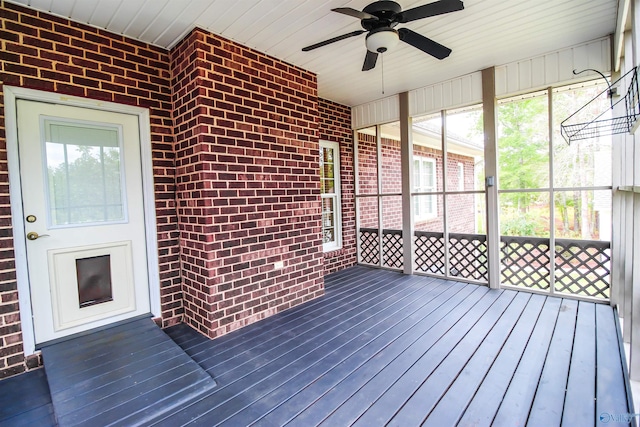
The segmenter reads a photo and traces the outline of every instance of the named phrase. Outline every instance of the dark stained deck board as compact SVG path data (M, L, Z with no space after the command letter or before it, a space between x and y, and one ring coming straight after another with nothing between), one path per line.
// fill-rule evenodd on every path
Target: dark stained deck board
M548 353L552 337L562 302L561 298L548 298L520 361L517 369L498 410L493 422L496 425L503 425L507 423L513 425L525 425L527 421L530 410Z
M431 291L428 287L415 285L420 281L415 277L395 277L406 286L392 286L395 292L382 294L385 299L375 302L370 302L357 309L346 310L340 318L334 318L333 322L321 328L315 328L301 334L286 337L284 342L277 349L271 348L272 343L268 341L266 353L259 353L257 358L251 358L255 353L255 349L247 354L238 355L236 359L244 369L235 369L227 374L222 372L217 379L221 385L221 390L210 397L194 405L190 411L200 412L201 407L203 416L197 421L203 425L210 425L212 416L215 420L222 420L234 414L248 404L257 400L282 384L290 380L297 372L315 363L336 348L340 348L367 333L386 319L392 322L391 315L400 315L400 310L420 297ZM186 418L191 418L188 414L177 414L166 421L166 425L179 425Z
M338 359L337 363L316 380L310 379L305 387L298 393L291 397L283 396L277 405L260 420L260 424L269 425L283 425L303 412L311 412L308 408L322 398L322 406L326 409L338 406L385 366L401 354L437 324L440 319L455 316L456 302L470 301L469 297L475 290L473 286L460 287L452 286L449 290L428 303L420 313L409 320L409 324L400 323L386 333L377 337L359 351L340 361L340 353L334 354ZM450 297L455 294L458 297L454 300Z
M531 299L531 294L519 292L503 315L486 337L480 346L440 399L428 416L432 420L431 425L456 425L459 421L498 355L511 335L518 332L517 325L524 321L522 316Z
M602 411L615 416L631 412L627 407L626 385L614 309L604 305L507 290L491 290L485 287L357 266L326 277L325 296L211 341L183 324L170 328L165 332L218 381L218 387L203 391L198 374L177 375L166 390L163 379L182 368L166 370L178 353L162 349L156 338L147 336L148 325L135 330L145 337L135 341L124 334L126 327L116 330L122 345L111 362L108 352L93 349L82 357L66 357L86 370L78 372L60 365L65 358L64 352L54 353L49 360L76 383L77 392L68 387L59 394L64 410L72 410L60 425L136 425L269 426L416 425L435 426L464 425L557 425L570 426L599 425L596 418ZM52 425L51 405L46 399L13 411L24 417L10 415L1 403L12 404L6 381L0 381L0 425ZM109 370L127 360L126 354L136 341L147 344L141 361L131 363L131 378L151 388L139 395L119 379L110 378ZM81 337L73 352L107 342L96 333ZM89 386L82 378L89 370L104 382L98 387ZM76 394L84 401L92 400L91 406L73 409Z
M405 286L393 287L386 292L378 293L371 298L349 301L344 305L342 310L330 313L316 313L303 323L297 323L276 339L269 339L260 343L260 357L269 359L273 356L278 356L284 352L304 346L308 343L316 345L317 341L322 341L348 333L353 328L366 326L366 322L371 323L385 315L385 311L398 310L397 306L403 306L423 297L424 293L432 291L421 286L410 286L411 283L418 283L410 278L402 279ZM252 348L245 351L237 351L228 358L211 358L211 363L206 359L202 362L211 370L224 372L223 376L232 380L239 374L233 371L243 372L243 365L249 364L255 366L256 358Z
M241 334L233 333L225 337L225 340L216 340L211 343L203 340L199 333L191 333L188 342L184 343L178 341L188 354L197 359L202 365L212 369L215 363L222 363L249 350L258 343L265 345L269 340L282 341L283 337L295 335L300 331L304 331L316 325L323 319L326 323L331 323L335 317L339 317L346 308L345 302L353 305L359 302L366 303L382 292L380 284L387 280L399 280L392 272L384 271L379 277L358 287L359 280L366 280L363 278L345 279L349 281L353 280L353 286L350 291L346 289L338 293L328 291L326 296L322 299L325 304L321 304L316 300L288 311L280 313L270 318L267 326L260 323L252 325L251 330ZM204 348L205 352L201 354L200 348ZM208 362L207 357L215 359ZM167 333L172 334L172 328ZM295 322L290 321L295 318Z
M301 426L324 425L426 425L525 425L530 419L530 425L558 425L562 417L584 404L569 396L573 370L584 356L575 354L576 349L591 350L595 359L596 328L595 309L602 310L601 323L615 327L613 311L609 306L513 291L498 291L476 286L412 276L408 277L387 271L357 267L327 277L325 297L216 340L208 341L184 326L173 327L168 333L197 352L191 354L219 380L219 387L201 400L160 421L157 425L212 425ZM620 355L617 351L617 334L602 344L611 351L601 354L602 362L613 366L613 374L606 376L611 386L624 391ZM590 376L597 382L595 362L580 374ZM594 314L590 317L584 313L590 309ZM580 425L566 420L564 425ZM595 413L590 422L595 425Z
M538 320L543 310L546 298L540 295L532 295L522 314L518 320L505 344L487 371L481 384L460 418L460 425L487 426L491 425L509 386Z
M359 425L385 425L412 396L420 386L424 379L428 377L494 303L505 300L503 291L488 291L480 298L475 298L474 303L454 325L443 323L443 327L436 341L416 342L414 346L388 365L354 395L347 400L340 408L323 421L321 425L348 425L353 423L357 420Z
M245 425L258 420L263 424L281 425L288 421L316 400L321 393L326 393L363 366L368 366L372 358L380 356L382 349L387 354L394 353L399 354L407 347L403 343L414 341L423 331L419 327L426 325L425 318L430 315L437 315L438 311L443 312L443 304L450 300L452 294L460 291L469 294L472 289L455 286L451 286L433 298L421 301L422 305L402 319L394 319L395 323L378 335L366 337L343 348L335 349L317 364L303 371L295 377L285 389L277 389L253 404L248 409L225 421L222 425ZM298 391L292 399L290 391L292 385ZM359 377L364 375L361 371ZM341 385L340 389L345 390Z
M272 354L278 356L302 346L322 344L324 338L336 337L376 315L382 315L385 309L393 309L395 304L402 304L420 297L420 292L427 292L420 287L400 286L393 286L385 292L379 292L369 298L351 300L343 302L342 309L334 309L328 313L321 310L317 310L304 316L286 328L279 334L271 334L257 343L252 341L249 345L235 347L235 351L231 353L226 353L218 359L209 357L198 361L209 369L218 370L225 366L241 367L248 364L255 368L260 367L255 362L255 349L261 357L266 356L268 360ZM232 381L242 374L241 370L236 372L228 371L223 374L226 381ZM404 284L417 282L408 277L400 279L397 275L394 279L404 281Z
M53 427L57 426L52 403L46 405L37 407L28 411L11 418L3 420L0 420L0 427Z
M293 317L299 318L319 307L326 310L331 306L339 303L339 298L357 297L349 292L354 290L344 284L352 284L355 288L359 283L367 281L365 276L359 275L357 270L351 269L346 269L325 278L325 296L321 299L316 299L270 317L268 326L263 322L253 324L249 331L245 331L241 334L235 332L225 336L225 340L216 340L212 342L203 342L200 334L193 330L189 333L184 333L189 327L183 324L167 329L166 333L187 352L194 355L200 347L208 352L212 350L219 351L223 349L230 349L235 344L253 339L276 331L284 325ZM391 277L393 273L382 269L378 281L383 281L385 277ZM374 289L373 283L368 282L369 288Z
M596 387L596 334L595 305L579 301L575 330L573 346L567 384L567 391L564 401L564 407L561 426L584 426L595 425L596 415L595 403Z
M137 342L112 345L114 352L102 354L98 358L93 358L77 363L70 360L68 364L49 380L52 389L65 390L67 384L73 383L80 389L81 384L94 382L107 375L113 377L112 373L125 369L133 373L136 366L148 366L154 363L159 357L163 357L165 352L169 350L163 337L156 337L150 341L142 339ZM136 354L135 360L131 358L131 354ZM49 371L58 369L52 366ZM62 382L58 388L58 381ZM106 384L101 381L101 385ZM75 371L72 366L76 367Z
M520 294L513 292L505 292L483 315L439 365L420 386L390 421L389 425L419 425L427 419L434 408L455 381L483 344L491 342L490 334L500 334L501 328L508 329L508 323L513 321L512 316L519 313L528 298L518 298L522 301L514 301ZM358 424L365 425L367 420L361 419ZM438 421L438 416L432 418ZM506 319L506 323L501 321Z
M0 381L0 426L15 427L23 426L36 427L48 427L56 425L49 389L44 369L40 369Z
M212 345L202 341L201 337L197 337L195 345L181 344L192 357L196 358L202 363L206 363L207 357L215 357L216 362L235 357L256 343L271 339L278 340L280 336L296 335L296 331L303 331L318 324L322 319L327 323L340 316L347 308L359 305L366 304L385 293L393 291L380 285L384 283L389 284L402 279L388 271L381 271L380 277L368 279L364 277L353 276L344 278L347 283L353 283L351 288L344 287L338 292L328 292L321 301L315 301L278 314L269 319L268 326L258 323L256 327L245 333L231 335L220 342ZM199 348L204 348L204 354L200 354ZM295 323L290 322L295 318Z
M596 384L596 417L602 417L611 416L613 421L617 421L616 417L625 415L629 413L627 402L627 393L624 381L623 365L619 355L620 351L618 340L618 334L613 311L608 306L595 306L596 314L596 363L597 369Z
M78 381L76 377L72 377L76 386L60 390L57 396L58 402L64 404L68 401L84 395L90 392L93 399L99 399L121 390L132 382L141 382L149 379L182 362L186 362L183 357L184 353L180 348L169 347L158 348L154 347L138 352L135 359L122 366L122 361L115 361L106 365L101 365L97 372L90 377L91 381L84 380ZM127 377L116 376L113 371L126 370ZM95 386L98 381L100 386ZM89 372L93 372L92 368Z
M132 425L147 422L213 389L217 383L149 318L143 318L68 340L43 347L42 353L57 421L60 426Z
M578 305L578 301L563 300L557 320L556 325L535 396L528 418L527 423L532 426L543 425L551 426L561 424L565 397L574 339Z

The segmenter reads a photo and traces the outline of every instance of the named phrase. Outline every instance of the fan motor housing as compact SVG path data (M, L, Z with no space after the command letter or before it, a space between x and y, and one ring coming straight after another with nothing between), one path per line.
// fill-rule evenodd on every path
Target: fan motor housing
M386 0L380 0L366 6L362 11L375 16L379 19L365 19L361 20L362 27L368 31L381 27L394 27L399 23L395 21L396 16L403 10L400 5L394 1Z

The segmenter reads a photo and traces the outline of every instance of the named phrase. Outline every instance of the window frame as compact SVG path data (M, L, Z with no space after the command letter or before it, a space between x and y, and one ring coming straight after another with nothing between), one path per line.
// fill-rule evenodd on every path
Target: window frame
M321 188L321 232L323 243L323 252L329 252L338 250L342 248L342 224L341 201L340 159L340 147L337 142L320 140L319 145L319 168L320 180L322 180L323 174L323 149L330 149L334 151L333 173L334 181L334 193L322 193L322 185ZM322 211L325 199L332 199L334 208L333 214L334 220L333 229L334 227L334 241L324 243L324 234L325 226L323 216L324 212Z
M418 197L415 202L414 207L414 219L416 222L423 221L427 221L438 217L437 199L435 194L423 194L426 193L435 193L437 190L437 162L435 158L417 155L413 156L414 170L414 184L413 182L414 191ZM432 176L432 183L429 189L422 186L422 181L428 181L428 178L424 179L423 175L426 171L426 169L423 165L427 163L431 164ZM415 182L415 166L417 161L420 165L418 173L420 183ZM426 209L427 200L431 200L431 205L432 209L430 211Z

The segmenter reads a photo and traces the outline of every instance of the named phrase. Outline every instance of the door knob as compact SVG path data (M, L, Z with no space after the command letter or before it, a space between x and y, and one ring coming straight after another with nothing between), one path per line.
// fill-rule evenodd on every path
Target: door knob
M36 232L28 232L26 236L28 240L36 240L41 237L47 237L50 235L44 234L40 235Z

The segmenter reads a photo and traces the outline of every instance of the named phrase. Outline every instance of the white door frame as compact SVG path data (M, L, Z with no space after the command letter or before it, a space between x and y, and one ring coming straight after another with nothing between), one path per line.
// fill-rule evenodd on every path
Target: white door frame
M159 266L155 205L149 111L143 108L35 90L9 86L4 86L5 127L8 163L10 199L13 231L17 284L24 352L26 356L35 354L35 339L27 263L25 227L20 179L16 101L20 99L114 112L138 116L141 148L141 161L144 207L147 261L149 284L150 309L154 317L161 317Z

